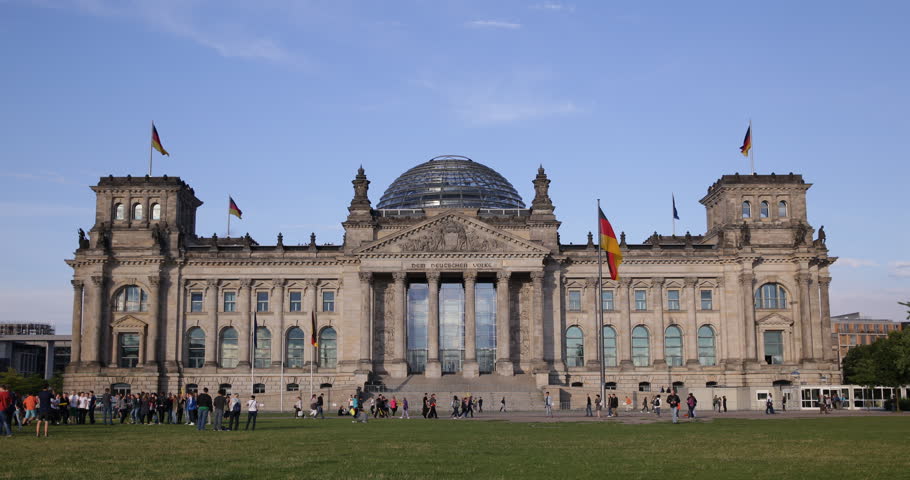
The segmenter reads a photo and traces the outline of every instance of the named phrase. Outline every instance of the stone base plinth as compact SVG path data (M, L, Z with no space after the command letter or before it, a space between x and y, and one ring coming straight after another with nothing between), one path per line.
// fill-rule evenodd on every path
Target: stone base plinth
M498 360L496 364L496 374L504 376L513 376L515 373L514 365L511 361L503 360Z
M441 367L441 363L437 360L430 360L426 363L424 376L428 378L439 378L442 376Z
M463 364L463 369L462 374L464 378L476 378L479 374L479 364L475 361L468 361Z

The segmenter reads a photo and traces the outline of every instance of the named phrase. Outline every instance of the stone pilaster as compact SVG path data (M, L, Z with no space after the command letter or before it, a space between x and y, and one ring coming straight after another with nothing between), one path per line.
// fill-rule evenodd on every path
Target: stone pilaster
M533 304L530 329L531 335L531 360L535 373L547 372L546 364L543 358L543 339L544 335L543 322L543 299L544 297L543 284L544 271L532 271L530 274L532 282L532 304Z
M360 339L360 358L358 362L358 369L359 373L367 373L372 370L372 361L370 356L372 317L372 300L373 278L372 272L359 272L361 298L360 303L361 312Z
M308 337L314 334L318 336L318 331L312 333L312 318L317 315L318 309L317 301L318 303L317 289L318 281L315 279L305 279L304 305L306 310L311 314L307 317L309 321L303 328ZM304 359L305 365L310 362L316 362L316 348L308 343L304 351Z
M207 312L207 330L205 338L205 344L204 367L211 369L217 366L216 354L217 348L217 338L219 333L218 316L219 297L218 280L214 279L209 279L206 283L206 297L208 301ZM181 333L186 336L186 331Z
M436 378L441 377L441 364L439 358L439 280L440 276L439 272L427 272L428 286L428 346L427 361L425 371L425 376L429 378Z
M386 328L394 332L393 359L391 363L386 360L386 370L394 377L407 377L407 364L406 360L407 350L407 277L405 272L393 272L394 294L395 298L394 302L393 319Z
M272 366L276 367L280 367L284 356L285 344L285 333L286 327L284 323L285 300L286 294L285 290L286 282L285 278L275 278L272 282L273 286L272 295L274 302L273 312L274 320L272 332L272 349L271 347Z
M687 277L684 281L685 286L686 306L687 313L684 340L684 349L685 365L698 368L699 364L697 346L697 333L698 327L696 313L698 301L697 278L693 277Z
M252 339L250 334L251 322L251 280L247 278L240 280L239 284L240 286L238 294L238 305L241 315L240 325L238 326L239 344L239 349L238 368L250 368L251 352L253 347L251 345Z
M509 283L511 272L505 271L501 271L497 273L497 303L496 328L497 334L496 355L497 359L496 364L497 375L510 376L514 375L514 365L511 361L510 356L510 330Z
M80 280L72 280L71 283L73 287L73 296L72 325L71 359L70 363L75 367L79 366L81 362L82 332L83 308L83 302L84 282Z
M105 280L102 275L96 275L91 277L91 295L92 311L84 327L85 340L84 343L85 348L84 351L85 364L91 368L95 368L100 367L102 361L101 356L102 349L105 348L103 341L105 298L104 286Z
M149 321L145 346L145 363L148 368L157 368L159 356L159 325L160 285L161 281L160 274L156 274L148 277L149 289L150 289L148 297L149 301L148 310L148 315Z
M653 307L651 308L654 313L655 322L655 326L653 334L654 344L651 350L654 366L658 368L666 367L667 363L665 359L665 341L664 341L666 326L664 316L664 290L663 286L665 281L663 277L652 277L651 299Z
M820 292L820 318L822 330L822 337L824 357L825 360L836 361L836 354L833 349L832 338L832 331L830 315L829 292L831 277L827 276L820 276L818 280L818 284Z
M743 319L744 355L744 363L753 363L758 361L758 355L756 345L756 335L755 312L753 289L754 275L749 271L740 274L739 279L742 298Z
M600 355L597 350L601 348L597 325L599 324L600 306L598 304L601 300L598 290L599 283L597 277L588 277L585 282L585 291L583 296L587 301L588 308L589 312L584 323L583 328L585 332L585 342L584 346L585 360L585 366L589 369L598 369L600 366ZM601 334L602 336L602 329L600 329Z
M802 337L801 349L803 357L799 360L808 361L815 361L810 310L810 294L811 278L809 274L805 272L801 272L796 275L796 279L798 287L799 303L799 314L800 330Z
M632 347L631 332L632 328L631 309L631 304L633 296L631 278L625 277L619 277L618 302L621 318L618 327L618 337L617 344L620 368L625 371L634 368L632 360Z
M463 273L465 293L465 333L464 337L465 345L465 362L463 366L463 376L466 378L473 378L479 375L479 366L476 357L476 317L475 290L477 271L468 270Z

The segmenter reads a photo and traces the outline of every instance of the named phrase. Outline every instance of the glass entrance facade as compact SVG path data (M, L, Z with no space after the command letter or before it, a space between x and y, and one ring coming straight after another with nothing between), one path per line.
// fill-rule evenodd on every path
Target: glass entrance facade
M476 356L479 367L479 373L488 374L494 372L496 353L496 291L493 283L475 283L475 316Z
M423 373L425 369L427 358L428 297L428 285L424 283L411 283L407 291L407 360L409 372L413 374Z
M464 304L465 298L463 285L459 283L444 283L440 285L439 300L439 333L440 359L443 374L449 374L461 372L464 356Z

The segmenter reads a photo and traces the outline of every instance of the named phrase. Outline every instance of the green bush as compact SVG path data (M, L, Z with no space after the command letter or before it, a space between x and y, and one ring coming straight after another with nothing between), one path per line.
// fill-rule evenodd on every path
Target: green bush
M910 411L910 398L901 398L898 404L900 410L905 412ZM893 410L893 401L889 399L884 402L884 408L887 410Z

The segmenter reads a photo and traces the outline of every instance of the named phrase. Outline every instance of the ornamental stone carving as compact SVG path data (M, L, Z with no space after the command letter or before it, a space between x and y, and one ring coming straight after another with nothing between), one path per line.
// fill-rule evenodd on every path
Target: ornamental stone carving
M372 284L373 282L373 276L372 272L359 272L358 276L361 283L366 284Z
M71 280L71 283L73 287L76 291L82 290L84 286L84 282L80 280Z
M425 252L480 252L500 250L505 250L505 245L498 240L490 238L484 238L480 236L473 229L466 229L462 223L450 219L446 219L422 231L416 235L402 240L400 247L402 251Z
M497 281L500 283L507 283L509 280L511 276L511 272L507 271L498 271L496 275L497 277Z
M392 276L395 283L398 284L404 283L406 281L407 275L405 272L394 272Z
M243 278L238 281L240 289L249 289L251 286L251 279L247 278Z

